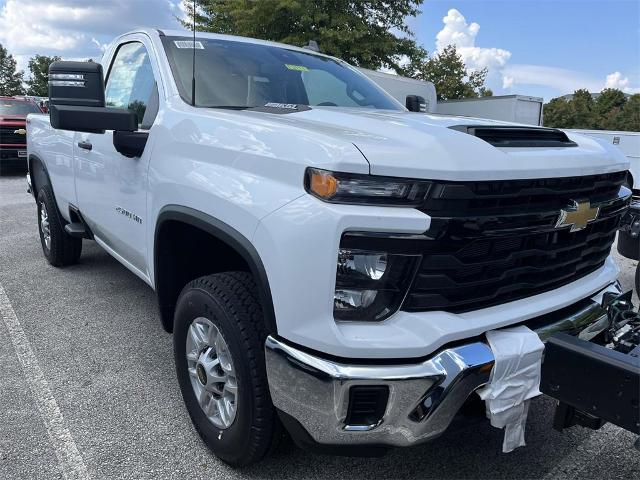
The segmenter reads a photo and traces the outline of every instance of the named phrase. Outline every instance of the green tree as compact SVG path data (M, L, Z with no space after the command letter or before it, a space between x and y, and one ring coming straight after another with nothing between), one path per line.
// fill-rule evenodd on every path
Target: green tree
M558 128L570 128L572 122L571 109L570 103L564 98L560 97L552 99L549 103L544 105L543 113L544 117L544 125L546 126Z
M572 124L570 128L587 129L594 128L596 125L596 117L594 111L594 102L591 93L585 89L579 89L574 92L572 99L570 101Z
M30 95L37 96L48 96L48 73L50 64L61 59L61 57L57 56L50 57L43 55L36 55L28 61L28 66L30 73L30 77L26 82L28 87L26 92Z
M602 91L595 101L594 108L596 128L608 130L616 130L621 128L620 121L622 112L627 101L625 94L621 90L608 88Z
M636 132L640 131L640 94L635 94L629 97L624 106L620 118L620 130L632 131Z
M15 60L0 43L0 95L5 96L19 95L24 94L23 79L23 72L17 70L17 65Z
M552 99L549 103L544 105L544 124L551 127L564 128L616 130L631 131L640 131L640 94L636 94L628 98L623 92L615 89L604 89L595 101L591 94L585 89L575 90L571 99L567 100L561 97Z
M491 90L484 86L487 74L487 69L477 70L468 70L462 58L458 53L454 45L449 45L442 51L436 54L420 65L414 76L420 79L432 82L436 89L438 100L446 100L493 95Z
M373 69L384 67L395 69L400 75L405 74L406 64L425 57L426 52L415 43L412 32L406 23L406 18L415 17L421 12L417 9L424 0L358 0L262 0L258 1L236 0L198 0L195 21L197 30L252 37L301 46L306 45L312 40L317 42L322 52L338 57L352 64ZM192 28L193 14L192 0L182 0L189 18L182 23L185 27Z

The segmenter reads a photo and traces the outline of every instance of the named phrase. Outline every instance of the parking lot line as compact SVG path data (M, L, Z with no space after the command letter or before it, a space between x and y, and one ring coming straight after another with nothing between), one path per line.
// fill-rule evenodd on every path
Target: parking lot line
M43 421L63 474L66 480L80 480L89 478L86 466L73 438L65 424L64 419L47 381L28 340L1 283L0 286L0 316L8 332L21 365L24 376L34 398L38 409Z

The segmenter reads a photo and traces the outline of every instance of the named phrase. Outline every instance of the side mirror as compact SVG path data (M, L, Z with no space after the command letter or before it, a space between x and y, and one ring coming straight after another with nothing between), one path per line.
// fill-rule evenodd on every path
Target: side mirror
M406 107L409 111L414 112L426 112L426 103L425 99L421 96L415 95L406 95Z
M50 119L52 127L58 129L91 133L102 133L106 130L123 131L137 131L137 118L135 112L125 109L105 108L105 93L103 72L100 64L92 62L57 61L51 64L49 70L49 100Z

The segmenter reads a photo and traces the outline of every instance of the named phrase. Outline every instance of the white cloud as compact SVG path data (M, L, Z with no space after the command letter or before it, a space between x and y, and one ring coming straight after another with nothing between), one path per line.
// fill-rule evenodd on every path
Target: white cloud
M17 53L23 53L31 49L44 48L60 51L75 48L82 39L82 35L75 32L68 32L61 29L50 29L49 25L85 20L90 13L90 7L49 4L37 2L21 2L14 0L8 0L0 12L0 40Z
M627 93L635 93L640 92L640 88L631 87L628 77L623 76L621 72L615 72L607 76L605 81L587 73L561 68L542 65L510 64L512 53L506 49L494 47L489 48L476 46L480 25L475 22L468 23L462 13L456 9L450 9L443 19L443 28L436 34L436 51L441 52L447 45L455 45L458 52L468 67L474 69L489 68L487 83L494 90L499 88L500 82L503 90L512 91L516 89L522 91L524 86L539 86L548 87L555 90L560 94L571 93L576 89L585 88L592 92L600 92L604 87L617 88Z
M107 44L116 36L139 26L147 26L161 28L181 28L175 16L182 16L181 0L7 0L0 8L0 41L16 59L21 69L26 69L28 58L36 54L51 55L59 55L65 58L100 58Z
M586 88L594 92L600 91L602 87L602 81L585 73L562 68L539 65L517 64L509 64L502 71L504 88L512 88L517 85L536 85L550 87L561 93L572 93L575 89Z
M514 77L506 75L504 75L503 78L503 89L508 89L512 88L513 85L515 80Z
M629 81L628 77L623 77L622 72L617 71L608 75L607 75L605 83L604 88L612 88L620 90L626 93L640 93L640 88L633 88L629 86Z
M604 88L616 88L628 93L640 93L640 88L633 88L629 86L629 79L619 72L615 72L607 76L604 83L600 78L582 72L556 67L538 65L518 64L509 64L502 69L503 89L512 89L516 86L532 85L549 87L556 90L560 94L572 93L578 89L586 89L592 92L599 92Z
M499 48L491 48L479 47L475 45L477 36L481 26L475 22L468 24L464 16L457 9L450 9L447 14L443 19L444 27L438 33L436 37L436 47L437 51L442 51L447 45L455 45L458 52L469 68L475 69L481 69L486 67L490 69L503 66L507 63L511 56L511 52L507 50Z
M106 51L108 44L106 43L102 43L94 37L92 37L91 40L92 43L102 52Z

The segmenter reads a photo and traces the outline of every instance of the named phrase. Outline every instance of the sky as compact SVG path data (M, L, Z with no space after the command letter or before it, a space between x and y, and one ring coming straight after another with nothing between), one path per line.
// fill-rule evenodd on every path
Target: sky
M628 93L640 93L640 0L424 0L421 16L407 20L417 41L433 54L449 44L455 44L469 68L489 68L487 83L495 95L518 94L543 97L547 100L584 87L595 93L605 87L618 88ZM181 28L176 18L185 15L179 0L0 0L0 41L18 61L19 67L26 70L28 58L34 54L59 55L67 59L99 59L105 47L115 36L140 25L161 28Z

